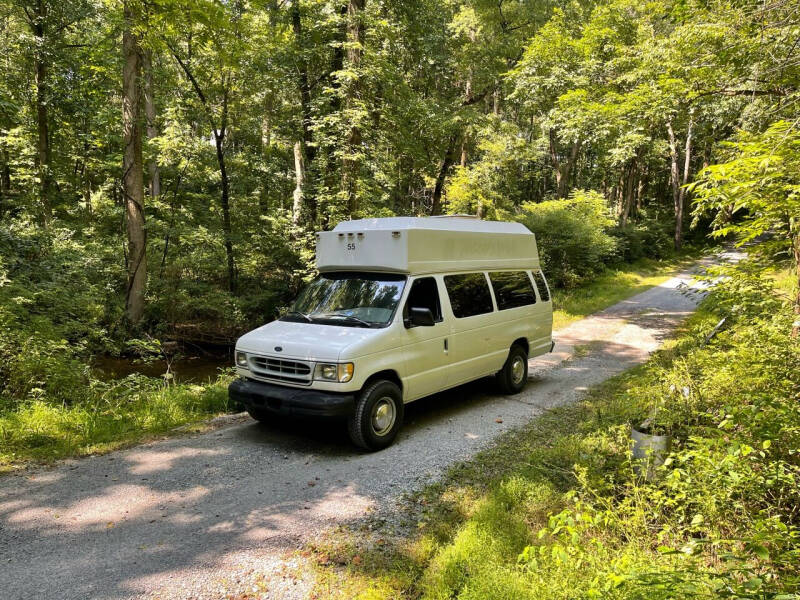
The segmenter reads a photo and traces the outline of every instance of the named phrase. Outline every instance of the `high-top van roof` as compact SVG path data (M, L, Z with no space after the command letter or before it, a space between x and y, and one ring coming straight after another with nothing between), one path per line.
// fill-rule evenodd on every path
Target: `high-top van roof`
M449 216L445 217L397 217L342 221L333 231L317 233L317 268L321 271L356 271L389 272L410 274L508 269L539 269L539 257L534 234L521 224L513 222L485 221L472 217Z

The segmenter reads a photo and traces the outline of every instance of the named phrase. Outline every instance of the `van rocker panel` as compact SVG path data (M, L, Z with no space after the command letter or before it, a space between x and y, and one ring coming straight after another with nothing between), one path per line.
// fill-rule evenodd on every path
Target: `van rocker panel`
M247 408L252 408L269 411L277 414L290 415L321 416L348 416L354 412L355 402L354 394L329 392L313 389L301 389L244 379L237 379L230 384L228 390L231 400L240 402Z

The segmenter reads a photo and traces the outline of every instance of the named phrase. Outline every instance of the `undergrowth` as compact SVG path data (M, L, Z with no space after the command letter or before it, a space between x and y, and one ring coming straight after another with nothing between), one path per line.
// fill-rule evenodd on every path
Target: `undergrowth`
M526 599L616 598L635 599L733 598L787 600L798 597L800 555L800 341L790 335L793 315L781 292L787 286L785 278L765 278L744 268L722 283L684 327L678 337L648 362L593 389L580 404L553 409L523 430L506 436L495 447L452 469L443 483L428 487L407 501L405 528L393 534L384 527L337 536L315 548L318 570L317 598ZM675 437L671 453L651 482L637 476L630 458L630 425L651 411L655 401L663 405L662 419L670 423ZM724 315L726 324L712 340L706 337Z

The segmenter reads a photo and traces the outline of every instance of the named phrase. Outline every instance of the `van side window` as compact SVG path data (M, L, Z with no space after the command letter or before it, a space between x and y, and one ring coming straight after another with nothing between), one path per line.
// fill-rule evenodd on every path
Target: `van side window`
M404 316L407 316L411 307L426 308L430 310L436 322L442 321L442 314L438 288L435 278L431 277L425 277L414 280L404 309Z
M493 312L493 305L488 284L483 273L467 273L469 274L449 275L443 277L454 316L460 318Z
M536 301L536 296L532 283L526 271L502 271L500 272L490 272L489 276L495 295L499 311L534 304Z
M539 292L542 301L546 302L550 300L550 296L546 281L542 272L540 271L533 271L532 273L536 282Z

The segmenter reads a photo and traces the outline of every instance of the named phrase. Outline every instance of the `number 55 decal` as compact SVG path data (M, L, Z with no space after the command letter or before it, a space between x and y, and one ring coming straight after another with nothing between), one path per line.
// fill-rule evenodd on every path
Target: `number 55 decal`
M354 243L348 243L347 246L347 250L355 250L356 248L356 244Z

